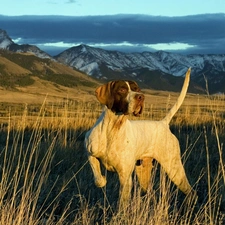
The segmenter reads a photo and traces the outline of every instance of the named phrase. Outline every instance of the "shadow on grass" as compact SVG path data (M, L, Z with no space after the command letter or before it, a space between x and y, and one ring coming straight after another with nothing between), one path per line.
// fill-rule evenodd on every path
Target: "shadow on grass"
M88 162L84 147L84 137L86 130L81 129L59 130L46 130L42 129L36 130L26 129L22 131L18 131L12 130L9 132L3 129L0 134L0 179L5 180L5 184L0 187L6 190L1 195L1 207L4 207L5 202L12 201L19 205L23 198L23 187L28 186L38 196L35 208L36 212L36 217L45 218L53 217L57 221L60 217L64 216L66 221L77 221L70 224L88 224L90 221L99 224L109 221L116 214L119 188L119 181L116 173L106 172L103 167L101 172L106 173L108 182L105 188L98 188L94 185L92 172ZM204 208L204 205L209 204L209 191L212 199L211 207L218 208L219 212L225 213L224 178L221 173L220 162L221 159L218 151L217 140L213 127L190 127L186 126L181 128L174 127L170 128L180 141L182 158L188 178L190 182L198 192L198 201L196 211L198 214L200 208ZM155 161L155 172L153 178L153 184L155 207L163 196L160 190L162 183L161 172ZM182 193L178 192L177 197L171 197L169 201L170 207L169 211L173 211L181 206L185 197ZM147 194L141 201L140 206L142 207L148 196ZM168 188L173 192L177 188L169 184ZM209 157L207 162L206 145L209 150ZM43 172L45 175L43 181L39 177ZM132 192L136 194L136 181ZM221 134L219 138L224 141L224 134ZM32 184L27 181L27 177L30 177ZM149 208L149 212L156 209ZM50 151L48 157L45 155ZM40 182L43 182L39 188ZM222 156L224 161L224 153Z

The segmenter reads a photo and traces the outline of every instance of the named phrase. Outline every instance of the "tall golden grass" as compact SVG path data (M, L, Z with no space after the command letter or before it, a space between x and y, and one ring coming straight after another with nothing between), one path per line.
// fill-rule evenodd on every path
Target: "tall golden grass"
M224 117L225 113L224 102L224 96L210 96L188 95L183 105L171 123L171 129L180 141L182 158L188 178L198 194L198 199L187 198L172 184L158 164L155 161L149 191L145 196L141 196L140 190L134 173L134 184L131 200L125 211L117 211L118 188L119 184L117 175L106 171L102 168L108 179L107 187L100 189L94 186L92 175L83 146L84 134L94 123L100 114L102 109L98 102L90 102L74 101L70 99L51 103L44 101L42 105L35 104L27 105L12 105L2 104L0 110L1 114L0 157L0 224L4 225L65 224L150 224L154 225L189 224L225 224L225 180L223 143L225 139L224 130ZM170 94L163 97L155 95L149 97L153 101L147 101L142 119L158 120L163 118L176 99L176 95Z

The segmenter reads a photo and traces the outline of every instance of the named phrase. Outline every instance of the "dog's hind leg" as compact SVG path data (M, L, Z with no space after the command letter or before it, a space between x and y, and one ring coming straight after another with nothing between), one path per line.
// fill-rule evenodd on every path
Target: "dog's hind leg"
M152 166L152 162L153 158L149 157L145 157L137 161L135 169L136 170L136 174L138 178L139 183L143 192L147 192L148 187L150 182Z
M105 175L104 177L101 173L100 163L98 159L97 158L90 155L89 157L88 155L89 162L92 169L94 175L95 185L98 187L104 187L106 184L106 180Z
M190 185L186 176L184 168L181 161L180 153L180 149L178 140L174 137L167 139L167 147L163 148L163 147L158 150L160 152L155 159L159 162L166 172L169 177L172 181L182 192L186 194L191 193L192 189Z

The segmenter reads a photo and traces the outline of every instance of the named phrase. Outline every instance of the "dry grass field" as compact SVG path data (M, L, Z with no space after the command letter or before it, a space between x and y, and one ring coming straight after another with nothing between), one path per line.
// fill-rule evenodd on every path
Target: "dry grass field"
M166 174L155 161L149 191L145 196L140 196L140 190L134 173L134 183L131 202L125 211L121 212L117 210L117 203L119 182L116 174L102 170L108 178L107 186L102 189L95 187L92 174L84 150L83 144L85 132L92 126L100 114L102 108L97 102L91 89L76 89L57 87L57 89L41 84L36 91L35 87L21 88L19 92L0 90L1 97L0 110L0 225L37 225L92 224L141 225L202 224L219 225L225 224L225 174L223 146L225 139L224 129L225 111L225 96L216 96L188 94L183 105L171 123L171 129L180 141L182 160L189 180L198 194L198 200L186 201L185 197L168 179ZM144 90L146 97L145 112L140 119L161 120L176 100L179 93L173 93ZM35 82L41 82L36 78ZM46 92L51 89L51 93Z

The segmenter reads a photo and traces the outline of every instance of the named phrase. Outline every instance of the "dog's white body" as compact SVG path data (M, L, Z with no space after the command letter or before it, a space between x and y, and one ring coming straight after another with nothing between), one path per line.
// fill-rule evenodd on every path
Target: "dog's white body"
M144 190L147 189L150 177L151 169L151 163L152 159L157 160L165 170L169 177L178 187L182 191L187 194L192 190L186 177L180 156L180 149L178 140L171 132L169 128L169 122L181 105L186 94L190 77L190 68L186 75L185 81L180 95L177 102L162 121L153 121L139 120L131 121L127 119L127 115L121 114L118 115L106 106L102 114L92 129L86 133L85 144L88 154L89 161L94 175L96 186L103 187L106 183L106 179L102 174L100 168L100 160L108 171L114 171L118 173L120 182L120 205L126 202L130 197L132 185L132 174L135 168L141 185ZM129 113L135 110L136 104L136 99L141 98L137 92L133 92L129 88L129 92L126 98L129 104ZM139 161L140 165L137 165L137 161Z

